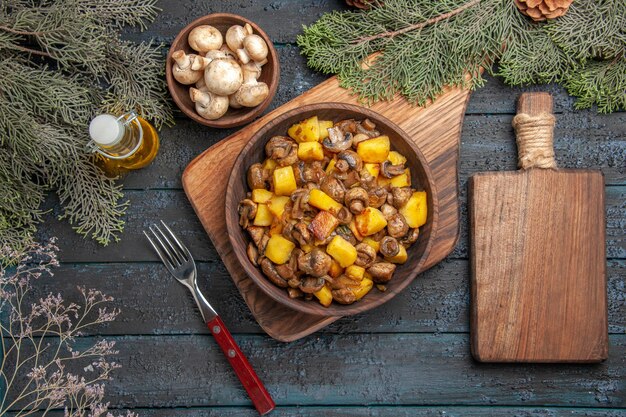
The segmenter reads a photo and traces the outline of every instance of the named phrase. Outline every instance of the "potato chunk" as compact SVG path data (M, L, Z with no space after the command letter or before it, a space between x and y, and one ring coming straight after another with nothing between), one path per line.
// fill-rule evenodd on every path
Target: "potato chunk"
M287 196L273 196L268 202L267 204L270 211L273 215L280 219L282 216L286 205L291 199Z
M390 151L387 158L392 164L393 165L398 165L405 164L407 160L403 155L396 151Z
M317 189L310 190L309 199L309 204L321 210L325 210L331 212L334 216L340 211L343 206L328 195L322 191Z
M293 191L297 189L297 186L292 166L287 166L283 167L274 169L273 176L274 192L276 195L289 196Z
M328 211L320 211L314 218L309 225L308 228L312 233L315 239L321 241L327 239L339 224L339 220Z
M379 251L380 247L380 242L376 241L373 239L369 237L364 237L366 238L363 238L362 242L367 244L371 247L377 252Z
M286 263L290 258L292 250L295 248L295 244L285 238L281 234L277 234L270 237L265 250L265 256L273 262L278 265Z
M298 143L305 142L315 142L319 141L319 125L317 116L314 116L301 122L293 125L288 129L288 135Z
M387 226L387 222L383 215L381 211L375 208L371 207L367 207L362 213L355 216L356 226L359 232L363 236L369 236L374 234L378 232Z
M253 222L253 226L270 226L272 223L273 216L266 204L257 204L257 212Z
M331 242L327 245L326 252L338 262L341 267L347 267L351 265L356 261L357 257L357 251L355 247L349 242L339 236L335 236Z
M382 163L387 159L390 149L390 141L388 136L383 135L375 138L370 139L360 142L357 146L357 152L364 162L369 163Z
M364 276L365 270L363 267L356 265L349 265L345 270L345 275L351 279L356 281L360 281L362 280Z
M324 306L325 307L329 307L332 302L332 294L330 288L326 285L321 289L313 293L315 297L319 300L320 304Z
M363 278L360 283L359 287L352 290L357 300L359 300L367 294L373 287L373 282L372 280L367 278Z
M417 228L425 224L427 220L427 196L425 191L415 191L407 202L399 211L405 218L408 225L412 228Z
M380 165L376 163L365 163L364 165L364 169L370 173L374 178L378 178L380 171Z
M267 190L263 189L255 189L253 190L252 191L252 200L256 203L262 203L267 204L269 200L273 197L273 193Z
M316 161L320 161L324 159L324 154L322 145L318 142L303 142L298 145L298 150L297 152L298 158L306 162Z
M411 176L410 169L406 168L402 174L395 176L390 179L385 178L381 176L377 178L379 186L385 187L388 185L395 188L411 187Z
M318 121L319 131L319 139L320 141L328 137L328 129L332 128L334 124L333 121L320 120Z

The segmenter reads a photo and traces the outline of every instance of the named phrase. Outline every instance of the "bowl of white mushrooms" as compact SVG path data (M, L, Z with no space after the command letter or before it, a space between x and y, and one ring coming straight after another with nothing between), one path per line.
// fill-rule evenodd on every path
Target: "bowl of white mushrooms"
M183 29L174 40L168 54L166 70L166 79L171 96L182 112L195 121L207 126L225 128L243 125L260 116L272 101L277 89L280 71L278 56L269 37L258 25L243 17L232 14L220 13L205 16L195 20Z

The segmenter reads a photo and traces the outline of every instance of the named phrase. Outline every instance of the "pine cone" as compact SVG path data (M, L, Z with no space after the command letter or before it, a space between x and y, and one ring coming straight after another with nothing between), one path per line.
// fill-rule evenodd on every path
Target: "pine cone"
M366 10L372 8L370 7L374 7L382 5L383 1L381 0L346 0L346 3L350 6Z
M522 13L530 17L535 21L542 21L559 17L565 14L573 0L514 0L516 5Z

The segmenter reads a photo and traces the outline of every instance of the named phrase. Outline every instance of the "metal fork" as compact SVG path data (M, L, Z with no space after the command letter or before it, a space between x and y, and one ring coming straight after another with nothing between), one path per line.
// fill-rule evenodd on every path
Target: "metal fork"
M270 395L240 349L217 313L211 306L201 292L197 284L197 269L191 253L187 248L163 221L161 221L164 231L157 225L149 226L152 237L144 230L144 234L170 273L182 284L190 290L197 304L203 318L209 329L243 385L258 412L263 415L274 409L275 405Z

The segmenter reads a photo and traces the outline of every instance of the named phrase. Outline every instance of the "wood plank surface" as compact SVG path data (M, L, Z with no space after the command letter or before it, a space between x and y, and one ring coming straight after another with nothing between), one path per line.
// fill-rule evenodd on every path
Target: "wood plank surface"
M263 337L181 191L180 177L185 166L202 151L235 131L203 128L178 115L176 126L161 131L162 149L151 167L129 174L123 182L131 203L122 242L103 248L74 234L70 227L48 215L40 236L59 236L63 260L78 263L64 264L51 281L40 280L36 294L63 291L68 301L78 301L75 285L98 287L115 296L114 305L123 309L121 317L109 326L96 328L91 334L115 335L124 367L114 373L114 384L107 387L107 398L117 407L124 403L143 417L251 416L256 415L200 322L190 299L170 279L139 236L142 229L160 216L175 225L201 261L200 272L210 277L201 284L211 284L215 304L264 376L269 375L269 390L280 395L280 405L272 415L283 416L501 416L505 417L626 416L625 384L626 273L626 111L602 116L592 110L574 111L574 99L558 86L507 87L501 80L487 76L488 84L472 93L463 126L460 169L461 240L448 259L429 270L390 303L368 313L338 321L316 335L290 345L279 344ZM548 91L553 94L558 118L555 145L561 167L602 169L606 179L609 319L610 340L610 358L605 364L588 366L484 365L470 360L468 326L469 284L466 178L475 172L516 169L516 153L511 124L517 96L523 91ZM128 38L169 43L185 24L210 11L227 11L247 16L262 26L274 40L281 63L281 82L271 110L299 95L328 78L309 69L294 42L303 24L311 24L325 11L346 9L344 0L234 0L226 2L191 0L162 0L157 3L164 11L145 32L129 31ZM215 371L210 375L196 372L196 363ZM319 368L321 356L326 355L332 365ZM52 198L47 205L58 213L56 202ZM152 355L168 355L169 363ZM365 384L355 384L368 374Z
M41 280L34 290L33 298L37 299L51 292L61 292L67 299L76 300L81 299L76 288L77 283L88 288L98 288L116 298L112 305L122 310L118 319L112 323L87 330L86 335L142 335L209 334L187 291L176 282L159 263L99 263L63 264L50 279ZM468 312L469 308L469 264L467 260L447 259L427 271L414 281L410 288L379 308L363 314L343 318L320 331L326 333L391 333L395 332L436 333L469 332ZM200 286L233 333L258 333L262 332L240 296L221 262L202 262L198 264ZM626 288L623 281L626 276L626 260L609 260L608 269L609 333L626 334Z
M262 335L235 335L235 339L278 405L405 405L463 405L552 406L610 408L626 408L626 335L612 335L610 357L605 363L590 365L519 364L513 367L508 364L481 364L472 360L469 350L469 336L465 334L395 334L312 335L289 344L278 342ZM250 406L249 399L211 336L135 336L109 337L119 351L116 361L124 367L107 386L107 399L115 407L145 407ZM93 338L80 338L78 345L94 342Z
M602 116L589 112L579 112L559 115L555 132L555 150L561 168L581 168L602 169L607 185L615 185L626 184L626 113L618 113ZM162 139L160 152L151 166L131 173L125 178L123 184L126 189L168 188L183 188L180 179L184 169L193 158L215 143L233 133L232 129L221 130L207 128L185 119L178 119L175 127L163 129L160 134ZM465 189L464 183L471 174L484 171L515 170L517 165L516 148L511 125L512 115L505 114L495 115L466 115L462 130L462 140L459 174L461 182L461 192ZM470 98L470 105L483 90L477 90ZM511 94L508 100L515 100L515 95ZM494 113L497 108L490 108Z
M451 417L622 417L626 415L626 410L611 410L592 408L578 409L574 408L536 407L505 407L497 406L493 407L441 406L436 407L411 405L399 407L395 406L311 406L307 407L293 406L279 406L272 412L271 417L317 417L321 416L330 417L429 417L437 415ZM181 408L149 409L125 409L115 411L121 413L132 411L139 412L141 417L169 417L173 415L181 417L258 417L258 413L249 407L226 407L199 407L191 409ZM64 417L61 411L48 413L48 417ZM16 413L8 413L7 417L15 417Z
M65 262L125 262L156 261L157 257L146 243L142 233L150 224L160 219L175 227L198 261L219 261L215 249L207 237L183 192L179 190L129 190L124 194L131 204L126 217L126 228L120 242L103 247L78 235L65 222L58 222L54 217L60 212L55 198L50 198L46 207L53 210L45 216L45 226L40 229L39 235L44 238L54 236L58 237L61 250L60 259ZM606 187L607 245L607 258L626 258L626 186ZM461 236L457 245L450 256L454 258L468 258L468 249L466 187L462 186L460 200L461 220Z

